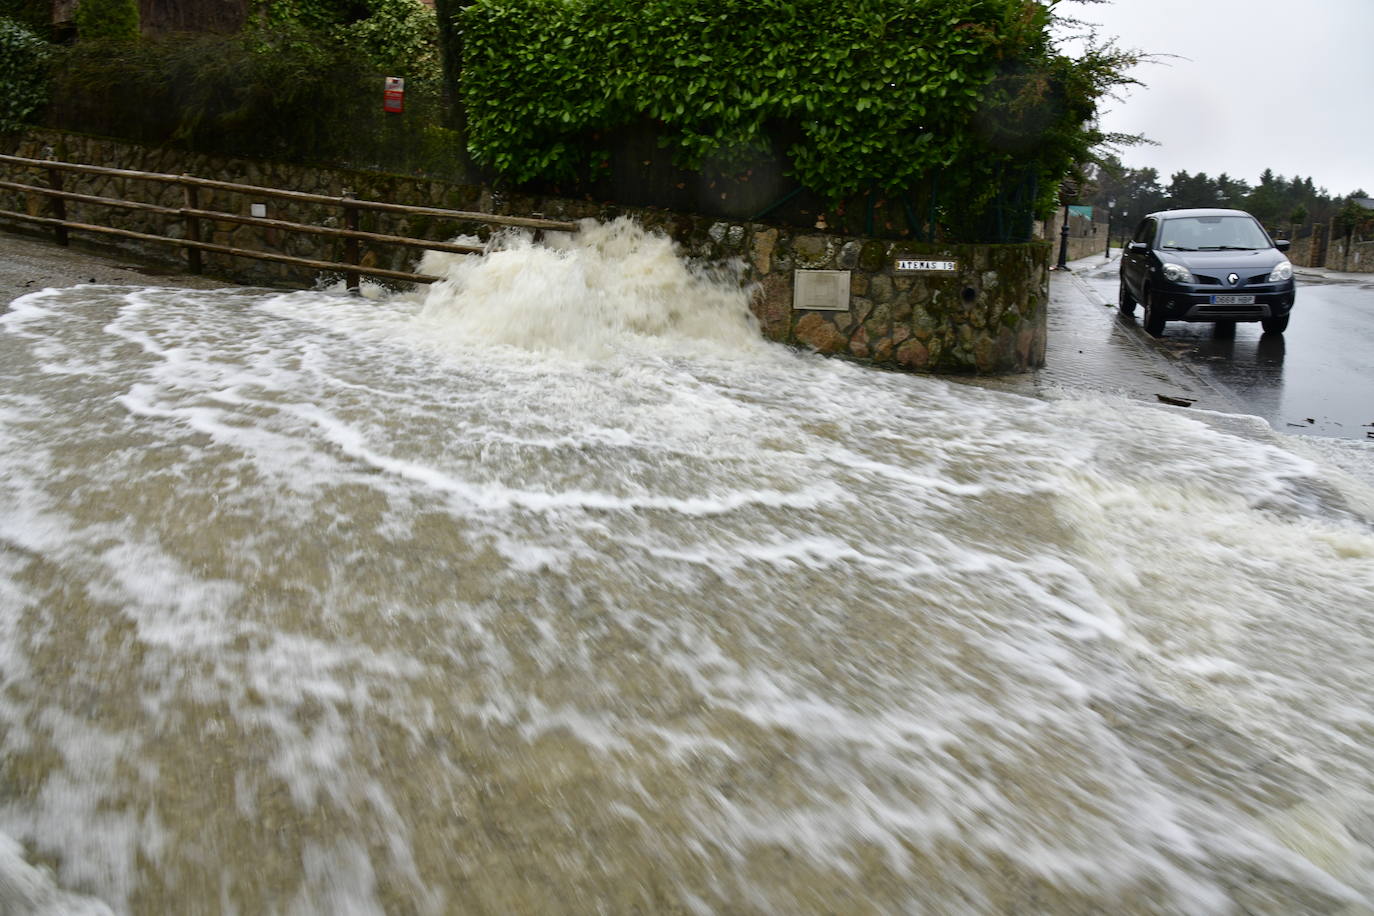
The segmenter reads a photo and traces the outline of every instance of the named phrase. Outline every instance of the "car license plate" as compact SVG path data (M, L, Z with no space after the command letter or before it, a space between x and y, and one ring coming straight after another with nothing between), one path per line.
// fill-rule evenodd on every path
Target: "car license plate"
M1254 295L1250 295L1231 294L1229 295L1211 295L1211 303L1218 305L1249 305L1254 304L1255 300Z

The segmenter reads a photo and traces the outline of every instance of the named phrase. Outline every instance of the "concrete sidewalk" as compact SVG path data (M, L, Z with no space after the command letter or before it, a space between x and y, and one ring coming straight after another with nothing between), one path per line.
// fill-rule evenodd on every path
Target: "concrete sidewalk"
M208 289L225 287L231 284L201 276L178 273L163 266L157 266L126 256L107 255L76 247L61 247L54 242L0 231L0 312L6 311L10 302L17 297L49 287L66 287L87 283Z
M1111 268L1100 254L1068 264L1069 271L1051 271L1046 364L1041 370L1021 375L977 380L986 387L1040 397L1072 392L1082 392L1122 396L1158 404L1168 398L1207 410L1233 412L1237 407L1221 392L1161 351L1139 324L1139 309L1134 320L1121 318L1115 301L1104 302L1102 295L1078 276Z
M1360 283L1374 285L1374 272L1345 272L1313 267L1295 267L1293 272L1300 278L1319 279L1325 282L1336 283Z

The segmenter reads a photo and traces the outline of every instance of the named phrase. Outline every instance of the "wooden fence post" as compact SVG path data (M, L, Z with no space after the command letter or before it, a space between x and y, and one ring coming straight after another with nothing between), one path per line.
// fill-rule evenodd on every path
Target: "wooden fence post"
M346 264L356 266L359 262L359 243L357 238L351 237L345 239L345 253L344 260ZM344 203L344 219L345 229L352 231L357 231L359 226L358 215L358 208ZM346 271L345 276L346 288L352 294L356 295L360 293L360 274L355 271ZM343 196L345 201L354 199L355 195L352 190L344 189Z
M65 199L56 195L50 195L50 208L53 218L64 222L67 218ZM52 190L59 192L63 191L63 181L61 169L49 168L48 173L49 185ZM59 225L54 228L55 241L62 246L67 246L69 242L68 230L66 226ZM47 158L51 160L55 158L49 149Z
M202 273L203 267L201 249L194 247L187 247L187 254L188 267L191 273L196 274ZM199 221L195 216L184 215L186 236L188 241L197 242L201 241ZM183 184L185 209L190 210L199 210L197 188L190 182ZM183 178L189 177L183 174Z

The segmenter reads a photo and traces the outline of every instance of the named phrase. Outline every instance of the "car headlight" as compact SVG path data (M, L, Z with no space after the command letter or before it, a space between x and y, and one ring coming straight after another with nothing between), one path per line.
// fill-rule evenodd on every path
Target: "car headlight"
M1180 265L1171 263L1164 263L1162 269L1163 275L1168 281L1179 283L1193 283L1193 277L1189 270Z
M1292 279L1293 275L1292 266L1289 261L1285 260L1275 266L1267 278L1268 282L1278 282Z

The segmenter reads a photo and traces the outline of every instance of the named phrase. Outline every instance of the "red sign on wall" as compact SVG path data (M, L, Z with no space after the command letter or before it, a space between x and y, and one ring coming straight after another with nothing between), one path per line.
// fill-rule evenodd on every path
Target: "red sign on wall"
M385 77L385 83L383 105L384 111L390 113L401 113L404 109L404 79L397 77Z

